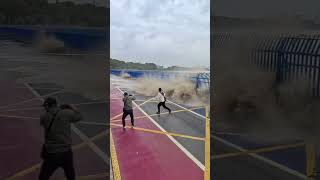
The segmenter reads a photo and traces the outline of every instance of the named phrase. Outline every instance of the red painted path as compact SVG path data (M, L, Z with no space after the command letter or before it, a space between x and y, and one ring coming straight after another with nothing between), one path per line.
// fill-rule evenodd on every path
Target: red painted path
M175 180L179 179L188 180L202 180L204 177L204 172L175 144L165 135L145 132L133 129L126 129L124 130L120 127L112 127L112 132L122 180ZM123 105L121 99L122 95L120 91L111 86L110 117L111 118L121 113ZM135 123L136 127L146 128L154 130L161 130L147 117L143 119L137 119ZM134 116L142 116L144 115L137 107L134 111ZM126 125L131 125L130 121L127 117ZM122 118L120 117L116 119Z
M8 117L0 116L0 179L6 179L41 162L40 155L40 151L43 140L43 130L39 122L39 117L40 109L32 110L5 111L12 109L39 108L41 104L40 99L34 99L35 97L30 90L22 85L17 84L11 80L0 80L0 104L0 115L16 116L33 117L29 118ZM77 176L84 176L98 174L107 172L108 168L104 162L87 146L74 151L74 162ZM39 170L38 168L30 171L25 175L17 179L26 180L33 180L38 179ZM53 176L52 179L60 179L65 176L60 168ZM82 142L76 135L73 141L75 145ZM29 102L20 103L27 100ZM107 178L99 178L103 180Z

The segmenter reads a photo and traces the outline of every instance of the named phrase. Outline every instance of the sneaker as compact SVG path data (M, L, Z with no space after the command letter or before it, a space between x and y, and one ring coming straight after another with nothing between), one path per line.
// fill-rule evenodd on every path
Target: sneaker
M160 114L160 112L155 113L158 114Z

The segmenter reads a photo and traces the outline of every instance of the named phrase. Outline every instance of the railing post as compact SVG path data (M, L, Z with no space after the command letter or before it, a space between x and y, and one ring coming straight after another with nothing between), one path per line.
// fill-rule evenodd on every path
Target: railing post
M316 148L315 144L309 143L307 143L306 146L306 172L308 179L309 180L315 180L316 178L317 173L316 162L317 157Z
M210 180L210 158L211 160L210 155L210 126L209 113L209 109L206 105L205 110L205 117L206 123L205 135L206 133L205 140L205 171L204 180Z

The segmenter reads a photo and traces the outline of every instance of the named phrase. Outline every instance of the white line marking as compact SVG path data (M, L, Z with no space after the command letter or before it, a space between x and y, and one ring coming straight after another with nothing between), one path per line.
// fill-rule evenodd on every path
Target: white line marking
M113 168L112 164L111 157L110 160L110 180L114 180L113 173L113 171L112 166Z
M109 159L103 151L101 151L101 149L96 145L84 134L77 128L72 123L71 127L74 132L91 148L106 164L109 164Z
M193 111L182 106L169 100L166 100L172 104L173 104L177 106L190 112L204 119L205 121L205 116L202 115ZM209 119L210 121L210 118Z
M32 108L26 108L10 109L0 109L0 112L4 112L15 111L32 110L40 110L43 108L39 107L34 107ZM87 102L83 103L73 104L71 105L78 106L83 105L87 105L98 104L107 103L107 101L100 101L98 102Z
M75 106L86 105L98 104L109 103L106 101L99 101L95 102L85 102L83 103L71 104Z
M165 135L182 150L188 157L192 160L204 171L205 169L204 165L197 159L186 149L176 140L170 135L168 134ZM134 102L132 103L147 117L162 131L167 133L168 132L164 129L151 117L139 106ZM117 89L123 93L123 91L119 88L117 88Z
M54 92L49 94L43 95L45 96L41 96L40 95L41 99L38 97L29 99L15 103L3 106L0 106L0 109L6 109L6 108L22 104L32 101L36 100L40 100L44 97L50 96L61 93L62 91L63 93L62 89L61 91ZM33 93L34 91L27 83L23 83L26 84L27 88Z
M307 176L295 170L289 168L276 162L264 157L259 155L255 153L250 153L249 155L266 163L287 172L288 173L294 175L303 179L307 179ZM224 144L229 146L242 152L247 151L247 150L243 148L225 140L216 136L211 136L215 139L223 143Z
M107 123L103 123L93 122L81 121L77 123L81 124L85 124L92 125L96 125L107 126Z
M0 117L14 118L27 119L40 119L38 118L32 117L20 116L6 115L0 114Z
M274 161L259 155L255 153L250 153L249 155L266 163L270 165L278 168L290 174L294 175L303 179L305 179L308 177L303 174L297 171L287 167ZM216 140L217 140L226 145L238 150L242 152L247 150L230 142L216 136L212 135L212 137ZM172 103L179 107L189 111L194 114L205 119L205 116L202 115L188 109L184 107L173 102Z
M77 128L72 124L71 125L71 129L87 144L102 160L107 164L109 164L109 159L104 152L99 149L90 139ZM29 85L26 83L24 83L31 91L34 95L42 101L44 101L43 97L37 92Z
M64 89L58 88L46 88L40 87L36 87L33 89L47 90L56 90L57 91L62 90Z

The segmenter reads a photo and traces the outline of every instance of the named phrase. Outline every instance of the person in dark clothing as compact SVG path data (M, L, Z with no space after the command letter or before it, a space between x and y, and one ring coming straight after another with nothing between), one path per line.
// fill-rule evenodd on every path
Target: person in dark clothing
M169 108L165 105L166 100L165 93L161 90L163 89L159 88L159 91L156 97L154 98L157 99L159 101L158 106L158 110L157 114L160 114L160 107L162 106L170 112L168 113L171 113L171 109Z
M123 113L122 120L123 128L125 128L125 119L127 115L130 115L131 121L131 125L134 126L134 118L132 104L132 100L133 102L136 98L132 95L128 95L128 94L126 91L124 94L123 101L124 105L123 109Z
M75 180L75 172L73 162L73 158L71 132L71 123L79 122L82 118L82 115L76 108L71 105L63 105L58 107L56 99L51 97L48 97L43 104L45 111L40 117L40 124L43 126L45 135L45 142L43 146L41 156L43 161L39 176L39 180L48 180L55 171L59 167L63 168L67 180Z

